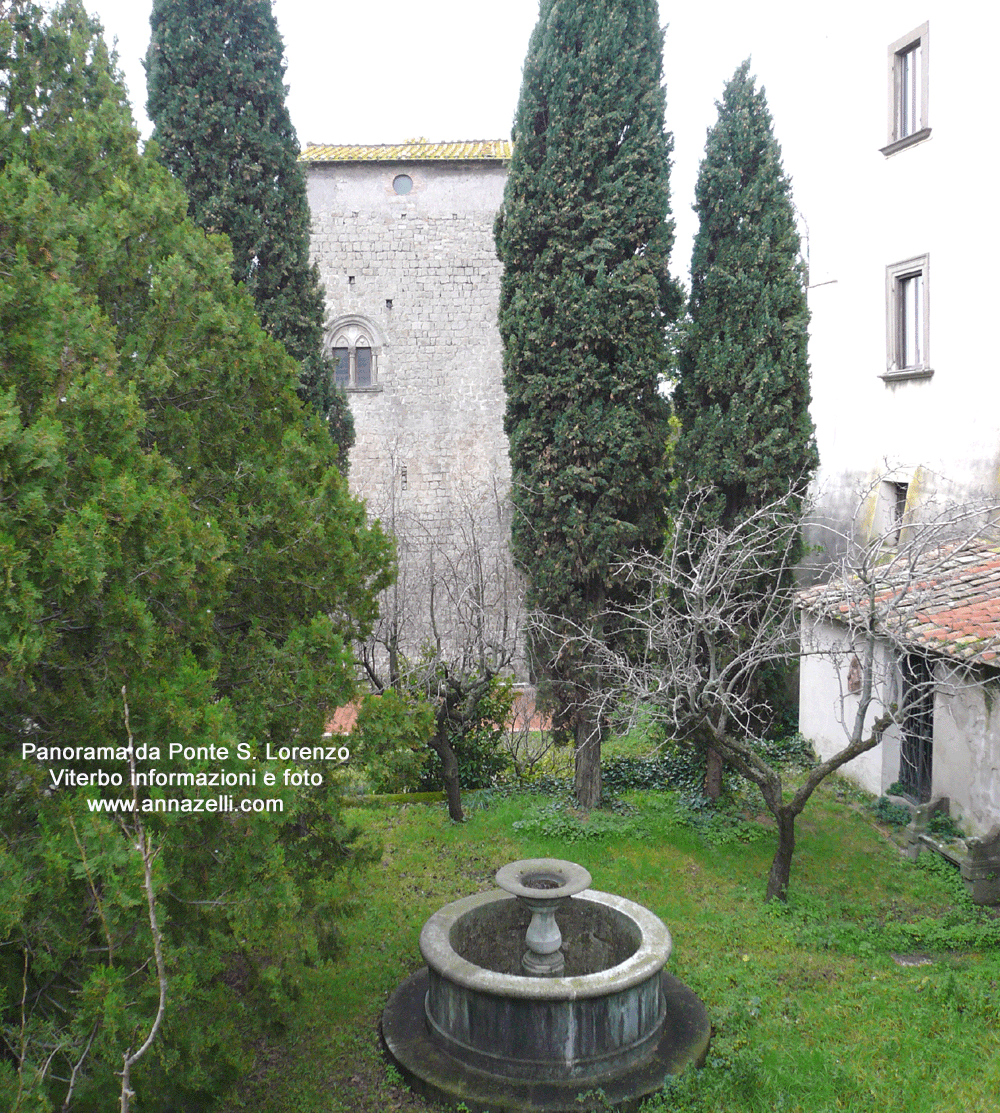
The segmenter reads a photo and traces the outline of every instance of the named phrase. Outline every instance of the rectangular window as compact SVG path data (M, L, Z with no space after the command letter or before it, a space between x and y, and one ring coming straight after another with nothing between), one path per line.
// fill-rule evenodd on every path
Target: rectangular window
M372 384L372 376L371 371L372 367L371 350L372 349L360 346L356 348L356 381L355 385L358 387L370 387Z
M888 142L881 152L888 155L926 139L930 135L928 98L929 24L925 23L891 45L888 52L889 104Z
M934 679L927 657L915 654L905 654L900 661L902 729L899 778L904 794L915 803L924 803L930 800L932 789L934 705Z
M903 367L908 368L923 366L923 306L924 274L919 272L901 279L899 284L900 288L899 299L900 354Z
M886 272L887 328L887 377L913 377L930 375L928 311L929 299L929 256L925 255L890 265Z
M904 528L909 487L908 483L889 480L883 480L880 485L880 512L878 526L879 539L884 545L895 546L899 544L901 532Z
M920 130L920 72L921 46L919 42L897 55L896 66L896 79L898 86L896 99L898 116L896 131L897 138L906 138Z
M349 349L345 347L337 347L332 350L332 354L334 363L334 379L335 385L345 390L349 384Z

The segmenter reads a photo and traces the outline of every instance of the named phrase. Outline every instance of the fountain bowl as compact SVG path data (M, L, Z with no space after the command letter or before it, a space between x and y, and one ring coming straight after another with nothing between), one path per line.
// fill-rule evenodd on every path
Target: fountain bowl
M508 864L497 871L495 878L497 885L510 894L526 899L545 899L557 901L573 896L589 887L592 880L591 874L582 866L565 860L544 858L522 860Z

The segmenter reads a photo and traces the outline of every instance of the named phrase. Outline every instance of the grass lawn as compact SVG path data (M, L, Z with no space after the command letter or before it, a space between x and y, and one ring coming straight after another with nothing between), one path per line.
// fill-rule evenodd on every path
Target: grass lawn
M689 984L706 1003L714 1026L707 1066L682 1076L645 1111L851 1111L855 1113L998 1113L1000 1104L1000 918L970 907L954 869L925 853L917 865L906 860L874 822L860 795L836 780L822 787L797 824L798 838L788 905L765 905L762 892L775 840L762 816L703 821L680 814L670 793L627 793L619 811L594 813L584 821L549 797L503 796L470 811L466 824L451 824L442 804L351 811L369 845L382 846L381 862L339 877L341 954L313 971L285 1024L258 1053L258 1068L226 1106L226 1113L379 1113L430 1108L407 1091L379 1055L376 1022L395 984L421 966L417 937L426 918L444 903L492 887L495 870L518 857L554 856L579 861L592 872L594 887L644 903L667 923L675 943L668 969Z

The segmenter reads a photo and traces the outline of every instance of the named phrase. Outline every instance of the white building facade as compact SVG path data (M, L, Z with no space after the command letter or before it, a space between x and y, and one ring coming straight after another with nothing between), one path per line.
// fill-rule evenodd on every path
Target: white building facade
M809 174L825 175L826 205L808 210L813 411L820 457L815 512L807 530L813 578L827 578L852 541L862 545L877 539L901 549L931 519L952 507L1000 501L1000 361L990 336L999 282L986 263L1000 245L1000 222L992 203L994 158L982 136L993 75L976 61L978 42L991 42L1000 28L998 9L930 2L873 4L861 35L827 39L837 57L819 47L817 74L850 82L849 111L830 140L826 169L811 159ZM1000 688L993 664L955 680L945 649L906 639L879 644L879 701L871 717L898 699L908 667L920 667L934 684L923 722L890 729L881 746L844 769L865 788L877 794L900 781L919 732L923 731L922 781L910 798L948 797L971 832L983 834L1000 821ZM843 624L803 615L805 648L826 651L801 661L800 727L825 758L845 746L841 719L851 714L851 640ZM980 602L995 609L996 583L989 583ZM948 635L962 646L962 621Z
M824 198L808 207L813 410L821 461L816 483L818 512L807 539L827 552L841 549L839 538L857 529L884 528L899 516L924 517L931 506L994 497L1000 489L1000 357L989 336L999 282L986 263L1000 246L1000 224L991 200L994 158L982 135L993 75L976 61L975 41L990 41L1000 27L997 7L977 7L974 20L967 5L929 2L873 4L862 35L830 38L834 58L817 43L818 77L850 83L844 102L850 111L833 135L822 137L829 152L824 161L818 148L800 164L799 178L820 177L822 190L806 182L804 196Z

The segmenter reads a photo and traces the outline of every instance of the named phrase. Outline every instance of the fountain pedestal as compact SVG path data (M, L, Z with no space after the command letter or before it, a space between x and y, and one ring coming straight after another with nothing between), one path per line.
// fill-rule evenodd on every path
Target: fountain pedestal
M501 868L494 877L498 886L518 899L533 914L524 938L528 948L521 959L524 972L531 976L561 976L565 969L561 934L555 915L568 899L589 887L592 880L591 874L583 867L571 862L555 859L532 859L515 862Z

